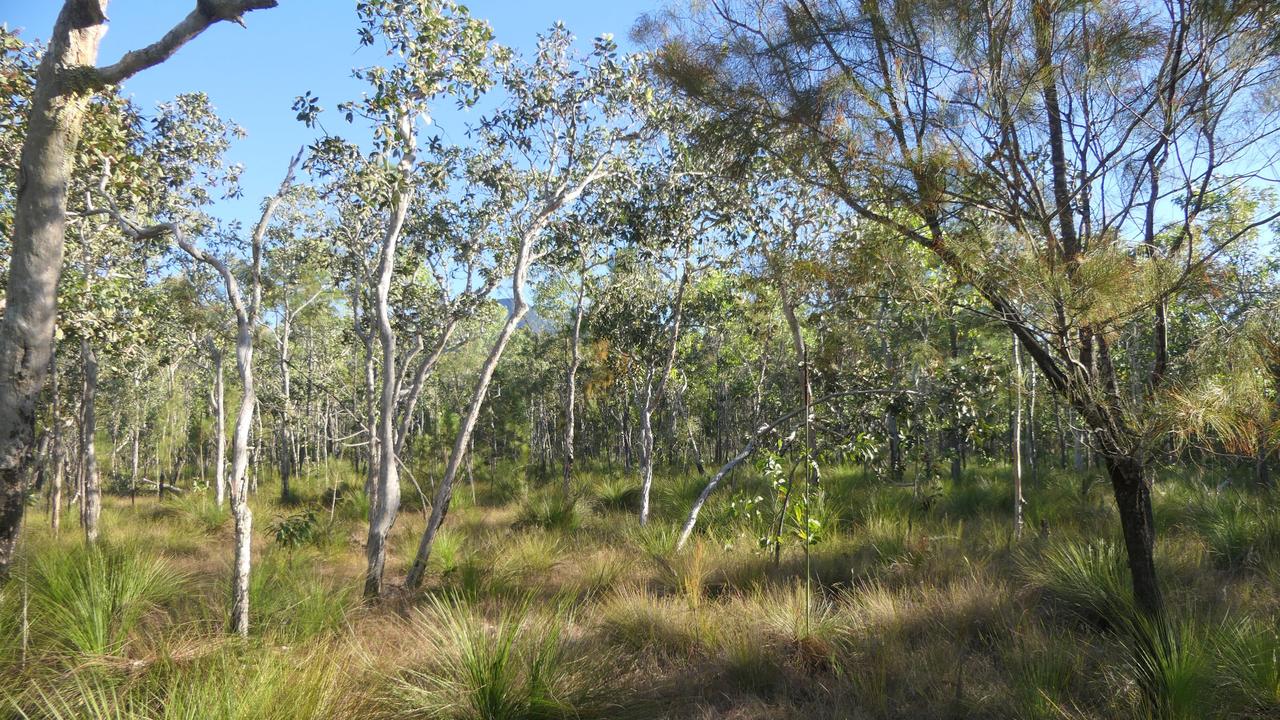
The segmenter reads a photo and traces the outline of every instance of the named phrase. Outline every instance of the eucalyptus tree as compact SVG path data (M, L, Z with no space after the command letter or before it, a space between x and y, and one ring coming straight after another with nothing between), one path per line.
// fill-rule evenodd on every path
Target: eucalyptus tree
M108 0L65 0L52 30L32 88L19 164L21 178L14 205L11 257L4 318L0 334L0 574L7 574L24 507L24 469L33 439L36 401L44 382L52 344L58 279L62 269L71 161L79 141L86 104L93 93L121 82L168 59L182 46L214 24L226 20L238 22L249 11L277 6L276 0L198 0L194 9L156 42L124 54L116 63L96 66L100 42L106 30Z
M146 177L163 189L149 202L142 202L128 191L113 190L110 184L113 166L109 159L104 160L103 181L91 198L85 215L107 214L129 240L139 245L170 237L185 255L215 272L222 282L226 302L234 316L236 328L235 352L242 393L232 440L232 471L228 486L234 530L233 565L229 630L247 636L249 624L249 575L251 567L252 510L249 505L249 443L256 402L253 361L262 299L262 268L264 249L276 210L291 191L300 154L292 159L278 191L264 201L262 213L246 242L239 237L239 226L218 228L204 212L219 189L228 194L237 192L238 166L225 164L223 156L233 138L241 134L239 128L217 116L203 94L188 94L162 105L139 149L131 156L146 172ZM232 246L241 246L247 268L247 290L237 275L236 261L196 245L194 235L215 235ZM121 207L127 203L150 216L151 224L143 224ZM171 384L176 368L170 367Z
M1277 218L1274 207L1258 203L1229 233L1204 233L1206 217L1226 196L1256 193L1256 177L1273 163L1278 111L1266 102L1280 71L1273 30L1277 8L1264 2L1069 3L974 1L955 4L824 0L714 0L683 16L646 25L670 79L724 117L738 120L755 146L784 160L798 176L828 189L856 214L927 250L974 290L1011 331L1047 382L1084 420L1110 476L1139 607L1158 615L1163 605L1155 570L1150 478L1160 451L1158 407L1185 368L1168 355L1165 305L1192 285L1206 264L1244 234ZM1152 359L1138 403L1124 397L1112 342L1130 322L1153 328Z
M500 105L475 127L476 151L467 164L465 176L489 223L480 237L488 241L495 274L510 273L510 310L481 367L432 505L432 511L406 582L411 588L420 585L435 536L447 514L457 476L484 403L492 377L506 346L530 308L525 292L530 273L556 249L553 241L559 234L548 230L573 212L586 193L598 183L627 169L626 160L647 132L647 109L652 97L644 81L642 58L620 55L611 36L597 37L585 57L575 52L573 35L558 23L541 36L532 57L525 61L503 56L496 70L503 98Z
M634 398L640 427L640 456L641 494L639 519L642 526L649 521L654 464L653 414L665 397L675 363L684 320L687 290L698 274L720 261L719 252L726 251L735 239L741 205L740 178L734 176L736 155L723 153L724 143L699 125L700 118L679 103L666 98L653 116L658 133L633 174L632 191L619 200L626 223L621 232L624 240L637 248L640 263L670 282L654 284L643 272L637 278L648 287L639 294L652 302L636 304L631 318L621 324L631 336L629 346L641 371ZM659 291L656 298L647 291Z
M426 154L419 151L421 129L431 120L432 103L451 96L461 107L472 105L491 82L491 30L487 23L472 18L464 7L448 0L416 0L409 2L376 0L359 4L361 46L382 45L395 64L357 69L355 76L369 85L371 92L338 106L349 122L358 119L372 128L374 149L367 157L353 144L332 135L323 139L312 149L323 161L312 165L338 185L331 191L357 199L346 206L359 214L377 240L371 247L357 248L357 278L369 284L352 300L370 309L381 352L381 389L376 428L369 441L377 443L377 479L371 496L365 595L375 597L381 593L386 556L385 540L396 519L400 503L399 470L396 457L398 404L404 374L397 364L397 333L393 322L392 293L398 267L397 254L420 191L444 193L451 155L438 138L431 138ZM299 118L313 126L321 110L317 99L309 93L298 100ZM440 332L436 346L442 351L449 338L449 332ZM335 156L354 161L354 168L333 163Z
M249 435L256 404L253 360L262 294L262 249L274 213L291 188L300 153L290 163L284 179L276 193L265 201L261 215L248 240L249 280L248 293L244 292L230 262L194 245L179 222L164 222L142 227L124 216L110 199L112 215L126 235L138 241L169 235L187 255L217 271L225 286L226 300L235 316L237 330L236 341L236 357L242 392L232 443L232 474L229 484L234 531L234 555L229 630L247 637L249 626L249 577L251 566L252 512L249 505L248 458Z

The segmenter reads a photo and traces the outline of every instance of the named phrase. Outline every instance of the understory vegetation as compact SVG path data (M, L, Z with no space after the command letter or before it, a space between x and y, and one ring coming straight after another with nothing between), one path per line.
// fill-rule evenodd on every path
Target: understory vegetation
M571 0L555 3L437 0L190 0L181 19L97 0L9 3L0 32L0 720L281 720L934 719L1175 720L1280 719L1280 1L1272 0ZM244 26L159 82L134 83L215 25Z
M251 591L260 620L249 638L226 637L225 546L230 540L230 518L212 513L204 491L167 499L108 497L103 541L89 549L78 536L53 537L45 527L30 527L3 599L2 685L6 714L24 718L583 718L658 717L903 718L930 717L1054 718L1267 718L1280 710L1280 518L1262 512L1241 523L1241 508L1276 502L1271 492L1212 487L1192 477L1161 478L1154 497L1163 531L1157 557L1168 587L1168 622L1158 626L1135 610L1105 486L1054 468L1027 483L1029 533L1019 542L1010 537L1007 467L976 467L932 489L932 501L912 486L888 486L856 467L825 472L826 534L811 546L785 541L778 559L760 544L760 524L733 505L766 489L764 477L748 467L706 512L715 517L681 554L671 548L685 506L678 472L659 473L654 521L641 529L617 500L628 480L600 471L585 471L580 495L564 504L555 483L496 483L478 476L475 502L463 493L434 558L430 586L372 606L360 599L363 556L355 476L340 466L297 479L298 498L284 506L260 493L254 504L263 518L304 518L313 531L296 543L264 523L253 539L259 558ZM392 540L411 544L425 520L411 506ZM345 476L346 499L333 504L325 473ZM504 464L494 472L519 478L525 470Z

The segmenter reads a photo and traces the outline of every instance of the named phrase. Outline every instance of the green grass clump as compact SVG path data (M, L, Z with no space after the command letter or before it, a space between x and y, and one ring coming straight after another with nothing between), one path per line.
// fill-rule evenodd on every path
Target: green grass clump
M114 677L102 672L80 672L67 679L34 684L23 697L10 699L8 709L24 720L306 720L357 715L363 698L354 686L354 676L344 664L350 657L331 647L310 647L291 654L232 643L194 660L179 662L169 658L152 665L141 678Z
M353 681L348 656L340 650L323 645L307 647L301 652L285 653L267 649L249 651L233 645L209 657L189 664L172 664L154 673L147 686L139 689L137 695L150 696L150 705L160 707L159 712L149 716L155 720L302 720L342 716L353 711L359 695L349 684Z
M488 621L460 597L433 597L415 625L430 660L425 666L404 671L395 682L394 703L401 716L490 720L528 720L566 718L610 717L600 657L575 654L564 633L572 618L563 609L552 613L535 612L528 598L503 608L495 619Z
M1241 711L1251 717L1280 717L1280 633L1273 622L1269 625L1253 621L1242 621L1230 626L1224 631L1222 641L1218 646L1219 668L1219 683L1235 695Z
M1134 611L1118 615L1119 632L1125 655L1123 663L1126 675L1134 680L1142 695L1144 709L1154 718L1161 720L1196 720L1209 716L1214 700L1214 665L1209 633L1194 622L1167 618L1155 619Z
M626 477L620 477L607 480L598 484L595 490L595 501L598 507L607 511L638 512L641 498L641 488L633 479Z
M293 641L311 638L345 628L348 617L359 603L358 587L354 584L343 583L323 575L315 557L293 557L281 551L264 553L256 562L250 577L250 595L251 629L270 634L276 638Z
M1217 494L1205 498L1195 510L1194 514L1199 531L1204 538L1210 554L1219 566L1231 569L1237 569L1247 564L1259 562L1265 557L1280 551L1280 526L1274 519L1274 514L1257 502L1230 494Z
M178 496L167 502L177 510L178 516L199 529L206 534L214 534L226 526L230 518L229 502L224 502L221 508L209 494L202 492L189 492Z
M1038 586L1052 599L1060 603L1086 620L1105 627L1119 614L1129 611L1133 607L1132 594L1127 581L1124 553L1114 543L1066 541L1054 544L1038 555L1030 554L1022 558L1023 573L1031 583Z
M516 522L518 526L539 528L569 532L577 530L582 525L582 513L576 500L563 498L558 495L553 497L545 495L539 497L526 499L522 505Z
M79 655L103 656L121 654L130 633L136 628L145 614L177 595L184 585L185 578L156 553L138 546L104 542L89 546L77 544L45 549L32 557L29 581L31 627L42 643L50 648Z

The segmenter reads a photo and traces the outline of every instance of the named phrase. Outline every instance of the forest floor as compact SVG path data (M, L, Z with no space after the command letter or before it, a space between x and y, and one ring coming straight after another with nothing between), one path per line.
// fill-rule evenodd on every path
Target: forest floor
M777 556L760 541L771 534L776 490L761 478L745 476L707 506L691 544L676 553L673 539L702 479L672 472L655 483L655 519L644 529L636 521L634 481L602 472L582 474L576 501L562 502L556 481L532 487L509 469L478 472L475 488L462 487L431 558L427 587L367 605L360 598L366 504L351 468L334 463L296 481L297 497L283 505L269 482L256 495L250 639L225 636L231 542L229 517L201 490L167 498L107 496L100 548L86 551L72 511L56 538L42 508L32 507L13 578L0 591L0 717L150 719L455 718L1280 718L1280 519L1275 492L1216 486L1218 478L1172 477L1157 484L1158 558L1170 619L1158 628L1133 611L1107 483L1092 476L1051 470L1027 481L1027 530L1018 542L1012 538L1008 468L972 468L960 484L936 483L921 491L885 484L853 469L825 471L821 501L808 502L814 542L804 550L799 492ZM391 583L401 582L425 522L414 485L406 483L406 506L394 529Z

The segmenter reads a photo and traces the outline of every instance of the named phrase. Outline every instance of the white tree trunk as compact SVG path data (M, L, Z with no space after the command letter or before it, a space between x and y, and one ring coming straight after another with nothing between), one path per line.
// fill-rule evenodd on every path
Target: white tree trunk
M583 320L586 279L586 272L584 269L577 296L571 340L569 365L566 374L565 401L564 461L563 474L563 494L566 500L572 495L572 480L575 458L575 413L577 373L580 365L581 328Z
M253 373L253 327L241 321L237 339L236 356L243 392L232 441L232 471L230 485L230 493L234 532L234 562L232 584L232 600L229 627L231 632L247 637L249 628L249 582L251 565L252 511L248 503L249 491L247 473L249 435L253 419L256 397Z
M377 597L381 594L386 560L386 539L397 518L400 502L400 487L396 453L396 406L399 388L396 370L396 337L390 316L389 299L396 248L412 197L411 191L406 189L397 196L393 215L384 234L380 256L374 308L382 354L381 391L376 435L378 444L378 471L375 491L370 503L369 529L366 547L367 565L364 593L366 597ZM407 167L412 165L412 153Z
M667 345L665 363L658 378L653 376L654 369L650 369L638 404L641 426L641 474L642 478L640 520L642 526L647 525L650 514L650 500L653 477L653 450L652 413L658 401L662 398L673 367L680 333L685 292L688 285L690 270L687 262L682 271L674 304Z

